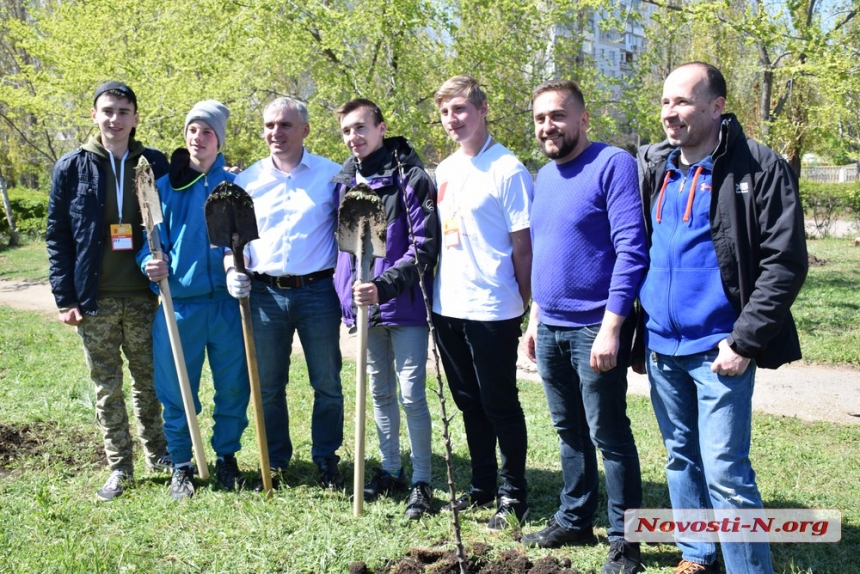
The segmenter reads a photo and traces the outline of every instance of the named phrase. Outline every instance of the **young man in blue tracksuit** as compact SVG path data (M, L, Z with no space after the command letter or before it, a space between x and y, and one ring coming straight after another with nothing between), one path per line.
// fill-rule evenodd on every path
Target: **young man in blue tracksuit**
M368 99L354 99L337 109L343 139L351 154L335 179L340 197L360 182L368 185L381 200L387 218L386 257L375 259L374 278L365 284L356 281L356 257L344 252L339 253L334 284L340 299L344 322L351 327L355 324L356 303L370 306L367 358L371 395L382 457L381 466L363 490L367 501L407 487L400 456L398 386L407 424L411 449L412 486L405 513L409 519L418 519L431 508L432 492L430 488L431 466L431 421L426 398L426 369L428 338L427 313L419 283L419 274L423 269L423 281L428 290L432 288L434 267L438 251L435 200L436 190L419 157L407 140L401 137L385 138L387 127L379 107Z
M215 392L214 425L211 443L217 456L215 474L219 486L232 490L242 483L234 454L241 448L240 438L248 423L247 414L250 390L238 303L228 294L223 263L224 249L210 247L204 215L204 201L219 183L235 178L224 169L225 159L219 151L224 141L229 110L218 102L209 100L197 103L186 117L185 128L186 149L178 149L173 155L169 174L157 181L164 218L159 230L166 261L154 259L147 245L138 253L138 263L152 282L168 278L177 322L197 413L202 409L197 398L204 355L208 355ZM155 357L155 384L157 396L164 406L165 432L175 467L170 489L172 497L178 499L191 497L194 492L191 441L162 306L153 324L153 342Z

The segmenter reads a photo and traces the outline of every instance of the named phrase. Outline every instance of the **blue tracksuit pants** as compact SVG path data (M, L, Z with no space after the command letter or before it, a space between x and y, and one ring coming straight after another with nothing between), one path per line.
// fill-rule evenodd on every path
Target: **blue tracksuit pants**
M214 424L211 445L217 456L233 454L239 450L241 436L248 424L247 411L250 389L242 332L239 303L225 293L225 297L208 298L174 299L173 304L196 410L199 415L201 409L198 394L204 355L208 356L215 391L213 416ZM174 464L192 460L192 444L163 310L160 306L153 325L153 340L156 395L163 405L164 431Z

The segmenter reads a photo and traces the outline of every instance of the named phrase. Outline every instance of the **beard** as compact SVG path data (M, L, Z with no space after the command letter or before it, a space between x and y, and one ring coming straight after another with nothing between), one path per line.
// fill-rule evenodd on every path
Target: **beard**
M558 146L548 150L548 141L541 141L540 146L541 152L549 159L554 160L565 157L568 155L577 147L580 135L577 133L573 136L567 135L563 135L560 142L557 144Z

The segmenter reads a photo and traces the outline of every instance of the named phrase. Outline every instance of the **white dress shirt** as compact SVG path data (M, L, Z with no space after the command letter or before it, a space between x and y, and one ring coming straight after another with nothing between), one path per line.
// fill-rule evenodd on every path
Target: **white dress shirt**
M335 267L337 253L336 232L338 202L332 178L340 172L341 166L330 160L304 151L300 163L288 173L277 170L271 157L260 160L237 176L235 183L244 188L253 200L260 238L249 243L245 252L249 260L248 271L276 276L291 275L304 275Z

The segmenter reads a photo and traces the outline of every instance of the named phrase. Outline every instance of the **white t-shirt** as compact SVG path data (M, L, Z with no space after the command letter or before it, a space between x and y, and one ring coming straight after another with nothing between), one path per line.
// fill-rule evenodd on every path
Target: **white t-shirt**
M529 228L529 198L532 192L533 180L531 175L512 153L499 143L494 143L476 157L468 157L459 150L441 162L435 172L438 194L438 214L443 227L439 266L435 281L433 311L444 316L470 320L491 321L510 319L522 315L524 306L514 272L510 233ZM458 228L456 235L451 232L451 226Z
M260 238L249 243L245 252L249 260L247 270L277 276L307 274L334 268L337 254L335 234L338 204L335 185L331 180L341 170L339 165L327 159L304 151L301 162L288 174L277 169L270 157L259 161L237 176L235 183L245 189L253 200Z

